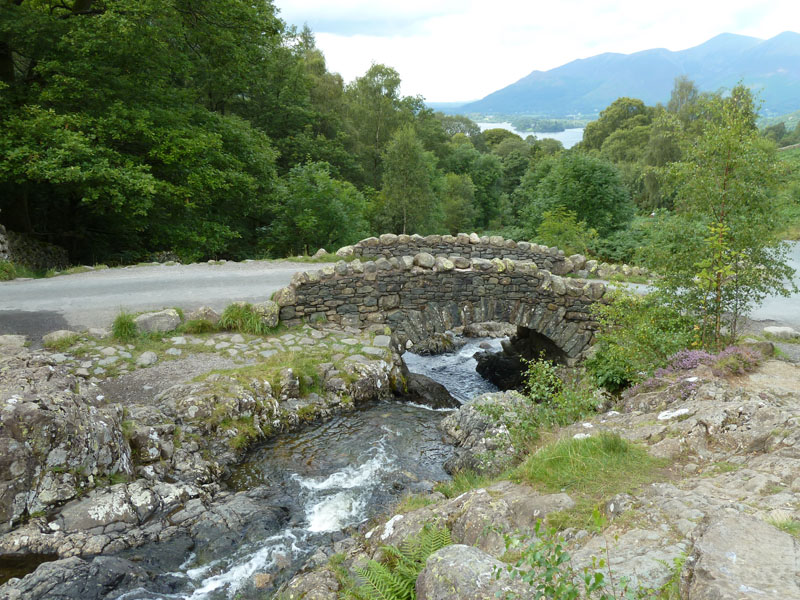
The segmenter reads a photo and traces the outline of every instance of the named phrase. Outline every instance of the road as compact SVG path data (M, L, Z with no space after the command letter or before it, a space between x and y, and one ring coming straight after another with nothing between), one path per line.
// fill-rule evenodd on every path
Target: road
M280 261L256 261L243 263L143 266L104 270L37 280L15 281L0 283L0 333L17 333L26 335L36 344L44 334L57 329L79 330L94 327L108 327L120 311L138 312L169 307L179 307L188 311L205 304L219 311L232 302L239 300L257 302L268 299L273 292L288 284L294 272L318 269L325 265ZM800 292L787 298L776 296L769 297L749 315L755 321L768 321L800 329ZM800 287L800 243L792 241L789 263L796 271L795 279Z
M777 296L770 296L763 301L760 306L751 312L750 319L757 321L775 321L779 324L789 326L800 331L800 291L787 297ZM788 264L796 270L794 280L800 289L800 242L790 242L790 250Z
M233 301L259 302L268 299L272 293L288 284L294 272L320 269L325 265L279 261L255 261L241 263L143 266L112 269L33 280L15 281L0 283L0 334L8 333L25 334L34 344L46 333L58 329L80 330L92 327L108 328L120 311L138 312L169 307L179 307L187 312L205 304L220 311Z

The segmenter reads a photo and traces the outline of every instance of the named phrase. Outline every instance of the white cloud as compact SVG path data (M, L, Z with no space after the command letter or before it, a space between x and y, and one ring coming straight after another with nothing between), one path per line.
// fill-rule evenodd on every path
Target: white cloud
M318 46L324 51L330 69L340 72L347 82L364 73L372 61L395 67L402 77L404 94L420 94L430 101L454 101L476 99L509 84L537 69L546 70L570 61L604 52L629 53L656 47L678 50L696 45L720 33L729 32L764 38L772 37L792 25L789 16L797 13L796 0L772 0L768 3L745 0L708 1L698 0L674 0L669 3L644 3L639 0L621 0L601 2L586 0L552 0L546 3L521 0L337 0L275 0L283 18L296 25L307 21L316 34Z

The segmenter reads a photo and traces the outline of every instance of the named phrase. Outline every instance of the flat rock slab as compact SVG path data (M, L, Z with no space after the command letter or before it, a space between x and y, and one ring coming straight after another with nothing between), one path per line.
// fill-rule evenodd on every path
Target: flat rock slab
M475 547L463 545L451 545L431 554L416 583L416 593L418 600L460 600L468 598L474 600L492 600L505 597L518 598L531 593L531 588L527 588L520 580L512 580L503 563Z
M751 516L734 514L713 518L697 540L684 572L681 597L702 600L796 599L800 597L800 542L790 535L765 522Z
M769 327L764 327L763 332L774 336L778 338L791 340L800 339L800 332L791 327L781 326L767 326Z

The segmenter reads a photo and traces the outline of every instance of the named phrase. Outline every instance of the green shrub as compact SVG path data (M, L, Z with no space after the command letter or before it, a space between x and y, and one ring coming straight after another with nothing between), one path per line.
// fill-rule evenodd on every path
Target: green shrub
M602 238L598 237L592 239L589 245L589 252L593 255L602 260L615 263L631 263L638 262L638 250L649 243L654 220L650 217L636 217L631 223L629 227L615 231Z
M438 550L451 544L452 540L448 529L426 525L417 535L411 536L402 542L399 548L394 546L383 546L382 550L386 558L384 564L370 559L365 568L355 569L363 585L355 589L345 591L345 597L360 600L412 600L416 599L415 588L416 581L429 556Z
M4 260L0 260L0 281L8 281L12 280L16 278L16 270L14 264L8 261Z
M568 255L579 253L586 254L589 248L597 237L597 232L586 225L585 221L578 222L576 213L563 207L557 207L552 210L544 212L542 216L542 221L536 231L536 241L547 246L555 246L562 250Z
M140 335L132 314L125 312L121 312L115 319L112 325L112 335L115 340L126 343L136 340Z
M595 396L595 389L578 377L566 382L559 374L559 367L542 357L527 362L527 369L525 375L525 393L533 405L514 415L508 424L514 446L521 449L539 439L541 430L560 426L566 426L595 412L597 404Z
M594 355L584 363L597 384L613 392L621 390L646 378L657 368L666 365L669 358L678 351L690 346L693 340L693 321L676 310L661 303L655 295L639 296L622 291L611 292L611 302L607 304L597 303L592 307L593 314L600 324L600 329L595 338Z
M216 326L210 321L206 319L195 319L184 322L179 328L179 331L189 334L197 334L210 333L216 331Z
M226 330L255 335L264 335L270 332L270 328L263 322L261 317L249 303L234 303L225 308L220 318L219 327Z
M669 600L679 597L680 574L686 559L685 554L674 558L671 565L659 560L671 570L670 579L658 590L647 589L640 586L634 586L628 577L617 578L609 571L610 576L606 577L607 562L602 558L592 557L592 566L579 570L574 568L565 540L558 536L556 529L545 529L538 520L535 527L534 542L524 546L525 540L506 536L506 551L518 556L517 562L506 565L505 570L532 588L532 598L552 600L576 600L580 598L595 598L599 600ZM594 518L597 528L602 528L604 518L595 510Z

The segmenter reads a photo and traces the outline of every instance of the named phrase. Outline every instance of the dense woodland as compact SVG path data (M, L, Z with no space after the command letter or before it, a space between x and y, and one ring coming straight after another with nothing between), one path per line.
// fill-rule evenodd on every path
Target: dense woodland
M800 134L777 126L758 136L753 99L743 86L725 95L699 93L691 80L679 79L667 104L653 107L631 98L619 98L586 127L583 143L567 152L553 139L522 138L500 128L481 132L474 121L431 111L420 97L401 96L399 73L378 63L350 84L328 69L309 29L298 31L281 22L270 2L159 0L11 0L0 4L0 222L7 227L68 248L73 262L131 263L167 253L186 261L214 258L280 257L342 246L368 235L385 232L414 233L498 232L517 239L530 239L615 260L630 260L653 232L653 222L671 216L686 179L670 178L669 166L684 162L713 123L724 123L732 106L759 159L775 166L775 146ZM778 168L765 194L774 196L783 186L784 208L797 211L799 188Z

